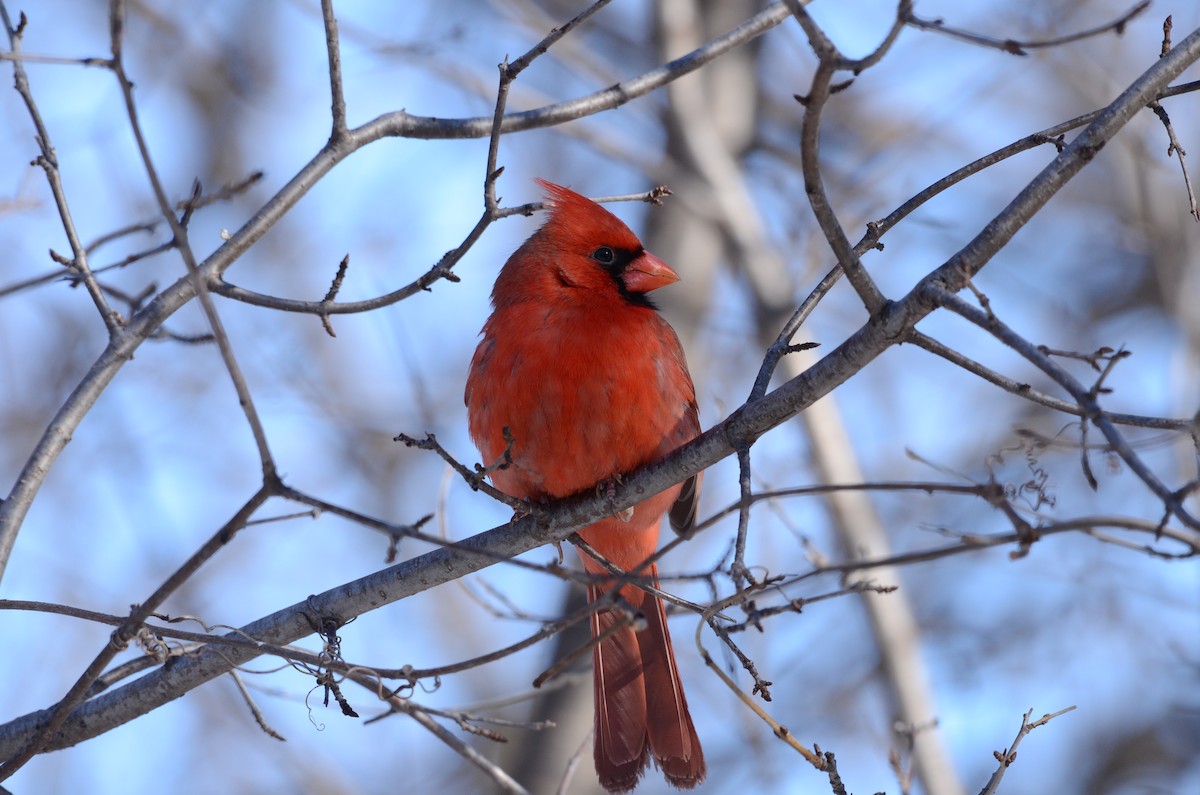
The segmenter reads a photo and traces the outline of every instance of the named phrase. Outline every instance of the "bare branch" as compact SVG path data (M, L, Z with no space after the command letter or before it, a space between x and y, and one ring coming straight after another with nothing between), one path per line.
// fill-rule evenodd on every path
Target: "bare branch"
M1006 770L1015 761L1017 753L1017 747L1024 738L1034 729L1061 715L1074 710L1076 706L1071 706L1056 712L1044 715L1036 721L1030 724L1029 719L1033 711L1031 707L1023 716L1021 726L1011 746L999 752L995 752L994 756L1000 764L980 793L980 795L995 795Z
M1153 102L1149 106L1165 127L1169 140L1167 152L1169 158L1173 153L1177 158L1180 165L1190 209L1190 214L1200 223L1200 212L1185 161L1186 153L1180 145L1176 136L1175 131L1166 110L1157 102Z
M689 53L639 76L585 96L523 112L506 114L501 132L508 133L555 126L619 107L633 100L646 95L711 62L725 53L754 39L786 20L791 14L784 2L776 2L728 32L712 39ZM432 140L445 139L481 138L490 134L493 117L479 117L460 119L442 119L417 116L400 111L382 115L352 132L371 140L386 137L402 137Z
M331 142L340 141L345 135L347 130L346 107L343 89L337 22L333 7L333 0L321 0L322 17L324 26L328 59L328 72L330 80L332 128L330 138Z
M527 791L501 768L455 736L433 719L429 712L410 701L396 696L386 697L381 695L389 704L393 711L400 712L409 716L462 757L477 767L494 782L500 791L522 795L530 795ZM354 674L348 677L370 691L378 692L377 683L369 677Z
M1180 493L1169 490L1129 445L1110 420L1104 416L1094 394L1053 361L1051 357L1018 334L994 316L977 309L956 296L945 293L935 286L929 286L930 294L941 305L986 330L1019 353L1062 386L1079 404L1082 417L1097 426L1117 454L1163 503L1166 510L1163 524L1173 514L1189 527L1200 531L1200 520L1185 509Z
M825 766L820 758L818 749L811 750L796 740L793 734L764 710L755 699L745 693L720 667L703 646L701 635L705 622L701 621L696 628L695 642L705 663L728 688L756 715L771 728L775 736L791 747L818 770L824 770Z
M1054 410L1083 417L1083 410L1078 404L1038 392L1031 385L1016 381L992 370L934 339L919 332L914 332L908 341L968 371L1013 394ZM1195 423L1190 419L1179 419L1117 413L1103 411L1103 415L1115 424L1189 432Z
M265 717L254 701L241 676L236 670L231 670L229 674L244 702L262 731L270 737L282 742L287 740L268 725Z
M46 717L26 741L15 752L0 755L5 760L0 766L0 781L7 779L35 755L44 751L71 714L85 699L93 683L104 671L119 652L125 649L138 633L145 621L167 597L187 581L206 561L227 544L271 494L264 489L259 491L213 536L140 605L135 605L126 619L113 633L110 641L86 669L63 698L46 712Z
M1054 47L1110 33L1122 35L1128 23L1151 6L1150 0L1144 0L1117 19L1099 26L1075 33L1041 40L1023 41L1012 39L1000 39L948 26L941 19L929 20L920 19L910 12L906 20L907 24L919 29L943 34L950 37L973 44L999 50L1013 55L1024 56L1028 54L1027 50Z
M873 53L860 60L851 60L844 57L807 13L799 0L787 0L788 6L808 37L809 43L819 60L809 91L802 103L805 109L801 132L801 166L810 205L843 273L847 276L869 313L875 315L886 301L851 245L829 199L820 170L819 133L824 109L833 91L833 77L838 70L850 70L857 74L880 61L893 44L904 25L904 17L911 4L906 0L900 2L897 17L884 40Z
M223 324L214 305L189 242L187 222L196 205L188 204L181 218L177 218L160 180L143 133L133 94L133 84L126 73L123 60L124 0L110 0L110 17L112 57L112 70L119 83L128 118L146 174L163 217L171 228L175 245L182 257L190 280L213 334L257 447L265 483L278 480L268 441L252 396ZM203 192L197 180L193 192L193 202L198 201Z
M34 162L44 171L72 252L72 258L67 264L82 280L111 336L117 333L122 321L107 303L89 267L87 252L80 240L69 207L55 150L32 93L20 54L22 36L26 21L23 13L19 27L14 28L4 3L0 1L0 18L3 22L11 47L15 89L24 102L34 126L40 153ZM6 556L0 536L0 574L2 574Z

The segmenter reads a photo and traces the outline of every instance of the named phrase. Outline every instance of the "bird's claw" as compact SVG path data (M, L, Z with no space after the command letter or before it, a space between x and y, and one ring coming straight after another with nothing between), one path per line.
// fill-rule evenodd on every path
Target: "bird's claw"
M596 488L597 497L603 495L611 504L615 500L616 492L616 487L624 481L619 473L610 478L600 482ZM628 523L632 520L635 508L631 506L619 511L614 509L611 514L613 518L615 518L624 523Z

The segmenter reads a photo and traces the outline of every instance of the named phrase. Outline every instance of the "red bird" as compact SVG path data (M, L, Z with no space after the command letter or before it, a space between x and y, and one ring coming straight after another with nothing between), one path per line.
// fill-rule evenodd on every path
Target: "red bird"
M700 434L695 392L677 336L646 294L680 279L674 270L648 252L623 222L597 204L564 187L537 180L547 190L548 220L505 262L492 291L493 310L472 361L465 392L470 432L486 463L498 460L506 451L505 427L512 437L511 464L490 474L495 486L510 495L533 501L546 501L588 491L663 456ZM594 647L595 763L601 784L612 793L632 790L652 756L671 784L689 790L705 779L706 767L674 658L663 602L635 585L625 585L619 595L646 619L642 632L626 626ZM658 586L657 566L641 566L656 551L661 519L669 510L672 527L685 532L694 522L700 479L695 477L579 531L581 536L610 562ZM590 619L593 638L618 623L616 615L601 610ZM600 564L581 554L584 567L591 574L609 574ZM596 601L612 586L589 585L589 600Z

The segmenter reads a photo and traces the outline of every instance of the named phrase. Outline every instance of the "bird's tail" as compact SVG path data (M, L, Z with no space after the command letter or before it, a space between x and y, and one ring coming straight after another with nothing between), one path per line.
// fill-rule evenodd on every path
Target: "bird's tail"
M606 610L594 613L591 621L593 638L611 630L612 634L593 648L596 720L595 763L601 784L611 792L625 792L633 789L652 756L671 784L689 790L704 780L706 767L697 734L692 722L674 656L663 603L653 595L639 591L643 598L640 606L647 627L639 633L629 626L612 629L619 621L619 614ZM605 589L591 585L588 598L595 601ZM656 586L658 581L656 565L647 572Z

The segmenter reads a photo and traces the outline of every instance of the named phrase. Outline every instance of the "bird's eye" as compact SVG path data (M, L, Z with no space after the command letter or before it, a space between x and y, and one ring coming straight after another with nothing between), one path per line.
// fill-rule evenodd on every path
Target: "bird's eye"
M605 265L612 264L615 260L615 253L613 249L607 246L602 246L593 252L592 257L598 262Z

